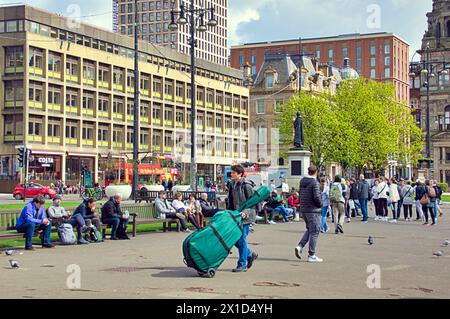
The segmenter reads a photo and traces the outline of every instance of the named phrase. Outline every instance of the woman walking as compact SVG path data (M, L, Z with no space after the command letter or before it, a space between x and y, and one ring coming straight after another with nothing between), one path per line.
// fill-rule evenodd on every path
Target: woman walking
M334 219L335 230L335 234L343 233L343 225L345 217L345 199L341 176L337 175L336 176L333 183L331 184L329 193L330 203L331 201L332 212Z
M403 204L404 214L405 221L412 221L412 207L414 202L413 198L415 191L411 184L411 181L407 181L407 184L402 188L401 192L401 196L403 200Z
M322 209L321 213L322 217L321 222L321 231L322 233L326 233L330 230L329 229L327 222L327 216L330 204L329 195L329 186L328 186L325 178L322 178L320 181L321 198L322 202Z
M395 179L393 177L390 181L389 190L389 196L391 204L392 215L393 217L391 221L389 222L394 223L396 223L398 218L401 216L397 215L398 210L397 207L399 200L400 202L400 197L398 189L398 186Z
M379 198L379 210L381 221L388 221L388 202L387 204L388 198L388 193L389 187L387 183L389 179L381 177L380 182L377 187L377 191Z

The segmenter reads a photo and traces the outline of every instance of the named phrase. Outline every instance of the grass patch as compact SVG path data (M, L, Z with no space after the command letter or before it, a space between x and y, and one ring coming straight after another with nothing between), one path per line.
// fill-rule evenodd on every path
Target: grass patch
M445 202L450 203L450 195L442 195L442 201Z
M21 210L27 203L28 205L29 200L28 199L26 203L22 202L15 204L0 204L0 210ZM70 202L62 202L61 205L62 206L66 208L75 208L80 205L81 201L74 202L68 201ZM47 208L51 206L53 201L49 200L45 202L45 208ZM97 202L97 206L101 206L104 202Z

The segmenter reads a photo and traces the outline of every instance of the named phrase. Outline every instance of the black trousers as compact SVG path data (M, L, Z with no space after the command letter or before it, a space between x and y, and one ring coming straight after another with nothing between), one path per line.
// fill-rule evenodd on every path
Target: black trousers
M388 215L388 209L387 198L380 198L379 200L380 216L385 217L389 216Z
M375 208L375 212L376 216L380 216L379 201L379 199L373 199L374 206Z
M403 205L404 211L404 215L405 219L410 218L412 218L412 204L405 204Z

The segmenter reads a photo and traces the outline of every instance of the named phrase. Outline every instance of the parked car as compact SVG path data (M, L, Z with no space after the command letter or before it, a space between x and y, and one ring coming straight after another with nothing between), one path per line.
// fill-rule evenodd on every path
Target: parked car
M30 183L27 183L26 192L26 197L28 198L32 198L36 196L43 196L47 199L51 199L56 195L56 191L51 189L49 188L51 187L44 186L40 184L32 182L28 182ZM15 188L13 192L13 197L18 200L23 199L24 197L24 184L18 184Z

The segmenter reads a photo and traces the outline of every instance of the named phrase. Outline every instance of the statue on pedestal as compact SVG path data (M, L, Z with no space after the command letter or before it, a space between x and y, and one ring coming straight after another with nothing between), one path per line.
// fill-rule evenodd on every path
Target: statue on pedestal
M295 136L294 139L294 145L296 149L300 149L303 150L304 148L304 140L303 129L302 116L300 111L297 112L297 117L294 123Z

